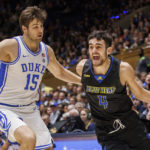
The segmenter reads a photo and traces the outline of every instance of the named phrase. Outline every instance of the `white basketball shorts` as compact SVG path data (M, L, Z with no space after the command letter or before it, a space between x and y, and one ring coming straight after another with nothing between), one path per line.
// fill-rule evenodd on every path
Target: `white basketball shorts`
M16 140L14 136L14 131L19 127L24 125L28 125L34 132L36 135L36 146L35 150L40 150L45 149L52 146L52 139L50 133L47 128L45 124L41 118L39 111L37 109L32 112L28 113L16 112L15 110L15 112L11 110L4 109L0 109L0 130L5 133L9 141L13 143L17 141Z

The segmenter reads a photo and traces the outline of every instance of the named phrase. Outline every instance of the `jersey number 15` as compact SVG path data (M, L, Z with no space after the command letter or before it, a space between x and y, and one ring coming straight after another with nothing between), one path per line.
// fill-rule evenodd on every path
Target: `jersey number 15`
M34 75L30 74L27 74L27 81L26 85L24 89L26 90L30 89L28 90L34 91L36 89L37 85L37 80L39 79L39 75L33 74Z

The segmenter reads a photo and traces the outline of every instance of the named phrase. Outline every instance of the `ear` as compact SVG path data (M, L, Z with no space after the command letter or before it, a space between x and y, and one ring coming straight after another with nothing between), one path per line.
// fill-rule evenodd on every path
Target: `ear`
M113 52L113 48L112 47L108 47L107 50L107 54L109 55Z
M22 30L24 34L27 30L27 26L26 28L23 24L22 26Z

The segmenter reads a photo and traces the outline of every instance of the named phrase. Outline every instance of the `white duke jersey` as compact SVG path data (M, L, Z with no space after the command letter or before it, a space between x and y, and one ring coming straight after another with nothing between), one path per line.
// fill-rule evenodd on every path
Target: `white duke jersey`
M1 61L0 62L0 103L2 103L12 105L27 105L36 101L39 100L39 87L42 77L49 62L47 47L43 42L40 42L40 49L39 51L35 53L30 50L25 43L21 35L16 37L13 37L17 40L18 44L18 56L15 61L8 63Z

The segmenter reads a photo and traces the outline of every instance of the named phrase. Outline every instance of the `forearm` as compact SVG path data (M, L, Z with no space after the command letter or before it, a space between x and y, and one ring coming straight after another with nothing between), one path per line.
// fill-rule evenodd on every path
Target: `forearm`
M48 50L49 54L49 63L48 67L47 67L50 72L57 78L66 82L68 82L81 85L81 78L75 74L70 71L66 69L57 61L53 51L51 48L48 48L49 52Z
M54 76L57 78L66 82L68 82L76 84L81 85L81 77L80 77L77 75L66 69L63 69L63 71L60 71L62 72Z
M136 93L135 96L136 98L146 103L150 103L150 91L143 89L142 92Z

